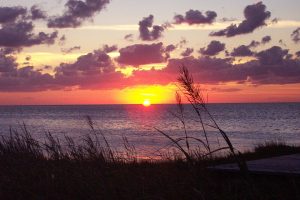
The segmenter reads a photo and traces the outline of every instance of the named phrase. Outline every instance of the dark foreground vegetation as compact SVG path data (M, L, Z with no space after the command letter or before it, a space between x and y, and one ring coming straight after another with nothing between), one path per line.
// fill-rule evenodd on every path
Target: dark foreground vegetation
M76 145L70 138L66 146L62 146L59 141L49 134L46 142L41 143L32 138L29 133L25 132L21 134L14 133L10 137L2 138L0 142L0 199L52 199L172 199L300 199L300 179L292 176L273 176L233 174L223 174L210 171L205 167L215 164L234 161L231 155L227 157L193 157L193 162L188 162L183 158L178 157L157 161L138 161L129 147L123 155L113 151L107 146L101 146L92 137L88 136L81 145ZM286 145L281 143L270 143L256 147L254 151L245 153L243 158L254 159L300 152L300 148Z

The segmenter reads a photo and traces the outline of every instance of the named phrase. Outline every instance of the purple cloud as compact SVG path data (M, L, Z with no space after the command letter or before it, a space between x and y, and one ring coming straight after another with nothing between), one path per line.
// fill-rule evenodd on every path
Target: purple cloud
M282 47L276 46L274 46L266 50L264 50L256 54L256 56L260 62L261 64L266 65L271 65L282 64L288 54L289 50L285 49L280 48Z
M42 44L53 44L58 35L57 31L53 32L49 34L42 32L37 33L39 34L34 34L33 31L34 26L33 26L32 22L19 21L19 22L5 24L4 23L0 29L0 46L9 47L25 47Z
M45 12L46 11L41 10L37 5L33 5L30 10L31 14L31 18L32 20L45 19L47 18L47 16Z
M174 51L177 47L175 45L171 44L167 46L166 46L165 50L166 52L170 52Z
M0 7L0 23L4 23L13 22L19 17L26 14L27 12L26 8L20 7Z
M186 57L190 56L194 51L194 49L192 48L186 48L181 54L181 56Z
M163 43L154 43L152 44L137 44L125 47L126 48L121 48L119 51L120 55L117 59L117 60L120 64L127 65L137 66L145 64L158 63L165 62L167 58L167 55L163 46Z
M146 41L153 41L158 39L163 36L162 35L162 34L165 29L163 26L153 25L154 16L153 15L149 15L149 16L142 19L139 23L139 30L140 36L139 36L141 40ZM151 28L152 28L152 30L148 30Z
M249 46L243 45L242 45L238 47L233 49L233 51L229 54L232 56L244 57L245 56L252 56L253 54L254 53L250 50Z
M202 48L198 51L202 54L205 55L213 56L218 54L222 51L225 50L225 44L215 40L214 40L210 42L206 48Z
M217 17L217 13L213 11L209 11L205 12L205 15L201 12L197 10L193 10L191 9L185 13L185 16L181 15L175 15L174 18L175 24L179 24L186 23L190 25L199 24L210 24L214 22L216 17Z
M231 37L242 34L251 33L256 29L258 28L266 25L265 21L270 18L271 14L269 11L266 11L266 7L262 2L258 2L258 3L252 5L248 5L244 10L244 14L245 18L240 24L236 25L237 24L232 24L226 28L222 30L215 32L210 33L210 36L222 36Z
M51 28L68 28L70 27L75 28L81 25L85 20L89 20L90 19L97 13L103 10L106 6L106 5L110 3L110 0L86 0L82 1L80 0L68 0L65 5L66 9L66 10L62 16L59 16L51 17L48 22L48 27Z
M300 42L300 27L298 28L292 32L291 36L293 41L296 43Z
M118 46L116 45L108 46L110 45L105 44L104 46L103 44L102 50L106 53L108 53L113 52L118 50Z
M61 50L64 54L68 54L73 52L77 50L80 50L81 47L79 46L75 46L67 49L61 49Z
M124 39L130 42L133 42L133 34L128 34L124 36Z
M271 41L271 36L266 36L262 38L261 43L264 44L265 44Z

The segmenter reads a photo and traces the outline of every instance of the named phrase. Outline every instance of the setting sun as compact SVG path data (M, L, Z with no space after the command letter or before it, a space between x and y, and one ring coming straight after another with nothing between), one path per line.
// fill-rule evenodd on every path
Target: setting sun
M143 103L143 106L147 107L151 105L151 103L149 99L145 99Z

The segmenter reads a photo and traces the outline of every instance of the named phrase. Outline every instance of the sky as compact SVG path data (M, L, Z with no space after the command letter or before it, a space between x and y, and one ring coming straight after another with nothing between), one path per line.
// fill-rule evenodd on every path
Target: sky
M238 0L151 0L55 0L49 1L27 0L9 1L0 1L0 105L97 104L140 104L147 100L154 104L175 103L174 93L178 88L176 83L180 66L186 66L211 103L272 102L300 102L300 17L299 12L300 0L268 0L264 1Z

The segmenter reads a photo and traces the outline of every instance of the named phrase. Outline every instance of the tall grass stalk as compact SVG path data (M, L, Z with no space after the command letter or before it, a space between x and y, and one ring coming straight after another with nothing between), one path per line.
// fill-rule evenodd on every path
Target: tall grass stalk
M197 84L195 84L192 76L188 71L187 67L183 66L180 69L180 73L178 79L179 87L179 92L176 92L176 99L179 111L178 114L172 114L180 121L183 126L184 133L184 137L174 138L168 134L160 130L156 129L156 130L174 143L175 147L181 151L189 162L195 155L204 157L209 156L217 152L225 150L229 150L232 155L235 159L239 167L242 172L247 172L247 165L242 159L239 152L235 150L228 136L225 131L220 128L213 116L210 112L207 106L207 102L204 97L202 90ZM184 115L184 108L180 94L184 95L187 100L192 107L196 114L199 120L201 127L201 132L203 133L203 137L193 137L189 136L186 127L186 121ZM209 141L209 137L207 127L217 130L224 140L227 146L223 147L220 147L216 149L212 149ZM190 150L189 140L193 140L197 142L205 149L204 153L195 152ZM185 140L185 149L183 145L179 142Z

